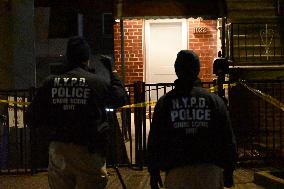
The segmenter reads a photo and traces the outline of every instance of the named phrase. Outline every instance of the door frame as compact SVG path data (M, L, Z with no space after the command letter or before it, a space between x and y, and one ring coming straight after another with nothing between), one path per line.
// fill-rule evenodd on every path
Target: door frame
M149 59L150 53L149 43L150 37L150 24L155 23L182 23L182 43L183 49L188 49L188 24L187 19L148 19L150 20L145 20L145 42L144 54L145 60L146 60L144 65L145 67L144 81L148 83L151 78L150 75L150 67L149 63L150 57Z

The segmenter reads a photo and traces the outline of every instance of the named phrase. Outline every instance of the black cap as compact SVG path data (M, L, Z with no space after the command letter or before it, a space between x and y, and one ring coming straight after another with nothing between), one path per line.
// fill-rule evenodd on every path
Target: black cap
M70 37L67 44L66 57L69 65L72 66L78 65L89 60L90 56L90 48L86 40L79 36Z
M181 50L177 55L177 57L175 63L175 71L178 78L195 79L196 79L200 71L200 63L199 58L196 53L195 53L191 50Z

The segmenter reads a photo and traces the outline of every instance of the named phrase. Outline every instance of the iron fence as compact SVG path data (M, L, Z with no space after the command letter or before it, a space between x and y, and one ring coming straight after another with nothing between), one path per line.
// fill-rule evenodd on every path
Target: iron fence
M125 137L126 145L128 150L129 160L131 166L136 166L141 168L146 165L145 158L146 158L147 140L148 136L153 113L155 104L161 96L174 88L174 83L167 83L147 84L143 82L137 82L126 86L128 94L129 100L129 104L137 104L136 108L122 108L120 112L122 116L121 126L123 135ZM202 84L204 88L210 89L216 84L213 82L203 82Z
M240 84L230 89L229 97L231 118L234 131L235 132L238 145L238 153L240 161L251 160L268 160L283 159L284 155L283 142L283 126L284 120L283 113L284 109L283 105L284 97L284 81L274 81L248 81L244 84Z
M27 173L31 172L32 164L32 155L31 146L32 137L29 129L25 123L24 113L31 98L33 94L33 90L12 90L10 91L0 91L0 101L1 99L0 110L1 117L0 126L0 174L12 174Z
M241 84L229 84L227 93L233 128L236 135L238 146L239 161L254 160L276 159L284 157L283 148L283 127L284 119L283 115L284 85L284 81L246 81L245 85ZM110 121L113 125L113 140L111 148L111 152L107 160L109 166L129 166L135 168L141 168L146 165L145 161L147 145L147 138L154 109L155 103L159 98L174 87L174 83L147 84L143 82L138 82L126 86L128 97L128 104L132 104L133 106L122 107L115 112L108 112ZM0 120L1 124L0 133L0 166L0 174L10 174L33 173L42 170L46 170L48 163L48 143L40 138L36 133L32 133L25 123L25 118L24 113L34 94L34 90L0 91L0 108L1 112ZM203 83L203 87L212 89L216 85L212 82Z
M274 21L276 22L263 23L265 22L253 23L232 23L227 25L226 30L226 46L229 48L226 48L226 54L229 59L233 62L234 66L241 66L264 65L278 65L279 63L283 63L284 56L283 31L283 27L280 22Z

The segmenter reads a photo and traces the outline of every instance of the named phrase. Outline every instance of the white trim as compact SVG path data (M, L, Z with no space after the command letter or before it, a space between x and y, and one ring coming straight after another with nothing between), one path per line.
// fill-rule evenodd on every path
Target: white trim
M150 41L150 24L153 23L176 23L174 22L182 23L182 33L183 49L188 49L188 24L187 19L149 19L144 21L144 35L142 36L146 36L144 38L144 52L143 50L144 56L144 60L145 58L144 65L144 81L147 82L150 80L150 72L148 63L149 61L150 52L148 47L149 45L148 41Z
M146 74L149 72L146 72L146 66L147 68L146 61L147 63L146 57L147 59L146 52L147 47L146 44L146 35L144 34L148 33L146 31L146 23L144 18L143 20L142 36L142 45L143 61L143 81L146 82Z
M145 24L145 30L144 28L145 33L144 42L145 42L144 53L145 60L144 65L145 74L144 75L144 82L147 82L149 77L150 77L149 72L149 68L148 64L149 60L149 54L150 54L148 46L149 45L148 41L150 40L150 21L149 23L146 19L144 26Z
M283 69L284 67L284 65L262 65L256 66L258 65L253 65L251 66L229 66L230 69L239 68L247 68L262 69L267 69L271 68L272 69L276 68L279 69Z

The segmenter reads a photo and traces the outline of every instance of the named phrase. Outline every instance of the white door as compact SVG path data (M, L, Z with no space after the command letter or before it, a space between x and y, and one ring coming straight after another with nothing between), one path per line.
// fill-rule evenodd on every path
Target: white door
M174 67L174 63L178 52L183 49L187 49L187 27L185 19L159 19L157 20L147 20L145 23L145 31L146 53L146 80L145 78L146 83L173 83L176 78Z

